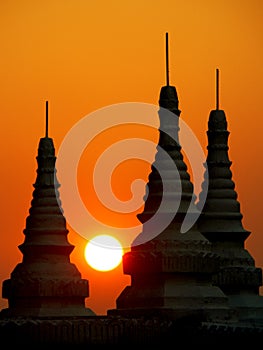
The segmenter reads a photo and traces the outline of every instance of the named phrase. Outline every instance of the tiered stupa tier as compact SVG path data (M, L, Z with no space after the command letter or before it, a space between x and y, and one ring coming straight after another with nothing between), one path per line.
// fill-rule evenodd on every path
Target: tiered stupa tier
M202 233L212 244L213 251L219 255L220 268L214 275L213 280L215 285L219 286L222 290L229 298L230 305L240 311L239 315L240 319L252 319L261 318L263 321L263 297L259 297L259 288L262 284L262 272L260 268L255 267L255 262L253 258L245 247L245 241L250 234L242 225L242 220L243 216L240 211L240 204L237 199L237 194L235 190L235 184L232 179L231 164L228 154L228 142L229 132L227 128L227 121L224 111L219 109L217 99L217 109L211 111L209 117L207 134L208 139L206 167L204 179L203 188L208 189L207 197L199 221L199 228ZM206 194L206 190L199 193L203 203L203 198Z
M223 292L217 287L212 285L212 273L217 265L217 257L211 251L211 244L198 230L195 224L186 232L181 232L182 224L189 209L195 215L197 210L191 203L193 188L181 150L178 140L179 120L178 98L175 86L167 86L161 88L159 104L160 130L159 141L155 158L148 181L148 194L143 212L137 216L143 225L142 232L134 241L129 252L125 253L123 257L123 269L125 274L131 275L131 285L126 287L116 299L116 310L108 310L109 315L118 314L129 317L136 316L166 316L176 319L183 317L197 317L201 319L222 319L230 317L227 304L227 299ZM152 237L154 230L158 224L170 220L166 227L156 237ZM155 225L147 225L147 221L155 215L159 208L158 219ZM163 151L171 157L172 163L163 158ZM162 200L166 203L159 207ZM167 194L163 191L165 186Z
M34 185L33 197L29 214L26 220L25 239L19 248L23 255L23 261L16 266L11 274L11 278L3 282L2 294L4 298L8 299L8 307L0 312L1 317L22 316L20 317L84 316L95 315L92 311L85 307L85 299L89 294L88 280L83 279L75 264L70 262L70 254L75 247L69 243L67 238L68 232L65 219L62 210L59 195L55 164L56 158L53 140L47 136L40 139L37 160L38 165L36 181Z

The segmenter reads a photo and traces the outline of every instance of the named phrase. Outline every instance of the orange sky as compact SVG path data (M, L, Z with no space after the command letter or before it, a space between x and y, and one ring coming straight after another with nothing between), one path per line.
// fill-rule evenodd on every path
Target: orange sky
M261 143L263 123L262 113L263 51L263 4L261 0L190 0L186 1L168 0L99 1L75 0L48 0L44 1L24 0L1 0L0 5L0 41L1 45L0 64L1 151L1 212L0 281L7 279L17 263L21 261L21 254L17 247L24 239L23 231L31 200L36 174L36 157L39 138L44 136L45 101L49 100L50 112L50 135L53 139L57 151L68 131L84 116L102 107L123 102L141 102L157 104L161 86L165 84L164 48L165 32L169 32L170 51L170 83L177 87L180 103L181 117L192 129L205 152L207 123L210 110L215 108L215 69L220 68L220 106L226 113L230 135L229 140L233 177L241 206L244 227L252 232L245 245L255 259L257 267L263 267L262 208L261 202L263 194L261 183L263 147ZM115 306L115 298L130 281L129 276L123 276L121 266L109 273L93 271L85 262L83 256L85 240L70 228L69 241L76 246L70 258L78 267L83 277L89 280L90 294L86 304L99 314ZM137 169L134 176L147 176L147 165L133 165L126 169ZM117 188L118 195L129 193L127 175ZM83 197L88 196L83 175L80 179ZM0 298L0 308L6 307L7 301Z

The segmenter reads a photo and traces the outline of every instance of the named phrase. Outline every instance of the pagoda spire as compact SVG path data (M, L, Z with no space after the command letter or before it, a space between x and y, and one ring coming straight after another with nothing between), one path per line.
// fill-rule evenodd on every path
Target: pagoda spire
M88 280L82 279L76 266L70 262L70 254L75 247L68 242L67 236L69 231L66 227L66 222L61 205L58 189L60 185L57 180L55 164L56 160L54 147L52 138L48 137L48 104L46 101L46 136L40 139L37 158L37 176L34 185L33 197L26 222L26 226L24 230L25 240L19 247L23 255L22 262L18 263L11 274L11 278L3 282L2 291L3 298L8 299L8 307L0 312L1 317L14 317L68 316L95 315L90 309L85 308L85 299L89 294Z
M129 252L125 253L123 257L123 267L124 273L131 276L131 285L126 287L116 299L116 310L108 310L109 315L123 315L128 317L143 316L168 316L172 319L198 315L207 320L224 318L229 311L226 297L220 288L212 285L212 273L217 265L217 257L211 253L211 244L198 230L195 224L185 233L180 232L185 217L189 210L195 213L197 209L192 204L193 188L187 168L183 158L179 141L179 116L181 112L178 107L179 103L176 88L168 84L161 88L159 102L159 116L160 120L159 139L155 160L152 165L148 181L148 193L143 212L137 216L143 225L142 231L134 241ZM166 222L169 217L170 221L157 236L152 235L155 228L147 223L159 211L157 225L161 222ZM163 156L164 152L173 160L169 162ZM160 210L160 203L164 200L165 203ZM163 193L164 186L168 193Z
M203 235L212 243L212 249L219 257L219 269L214 273L213 280L214 284L220 287L228 297L231 305L242 310L240 318L253 318L260 313L263 319L263 300L259 296L259 288L262 284L262 272L260 268L255 267L255 263L253 258L244 246L246 240L251 233L243 227L242 220L243 216L240 210L240 206L235 189L235 184L232 178L232 174L231 167L232 163L229 159L229 152L228 142L229 134L226 117L224 110L219 109L218 86L218 79L219 71L217 68L216 75L216 109L211 111L209 116L207 136L208 138L206 167L204 177L203 188L208 190L204 207L198 221L198 226ZM203 200L207 190L200 192L199 199Z

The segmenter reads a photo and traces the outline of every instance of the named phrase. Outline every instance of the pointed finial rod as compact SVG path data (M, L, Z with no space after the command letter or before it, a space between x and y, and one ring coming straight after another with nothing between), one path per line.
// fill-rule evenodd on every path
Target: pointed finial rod
M46 101L46 124L45 137L48 138L48 101Z
M220 109L219 108L219 69L216 69L216 110Z
M168 48L169 50L168 45L168 32L166 32L166 85L169 86L169 55Z

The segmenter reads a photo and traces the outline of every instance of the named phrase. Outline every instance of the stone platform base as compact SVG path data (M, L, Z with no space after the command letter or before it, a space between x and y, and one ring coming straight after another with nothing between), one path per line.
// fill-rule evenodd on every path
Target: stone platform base
M134 348L134 346L146 346L157 347L170 346L170 344L180 344L185 346L196 345L204 346L202 348L215 348L227 345L232 345L236 347L239 345L246 345L250 346L257 341L262 341L263 335L263 325L239 324L227 324L198 322L190 319L186 319L179 321L172 321L161 319L152 318L152 319L137 318L130 319L119 317L95 316L96 317L70 318L48 318L30 319L18 318L0 319L0 334L1 344L10 347L14 345L25 346L28 348L47 349L47 346L57 346L57 348L70 349L104 349L114 348L115 349Z

